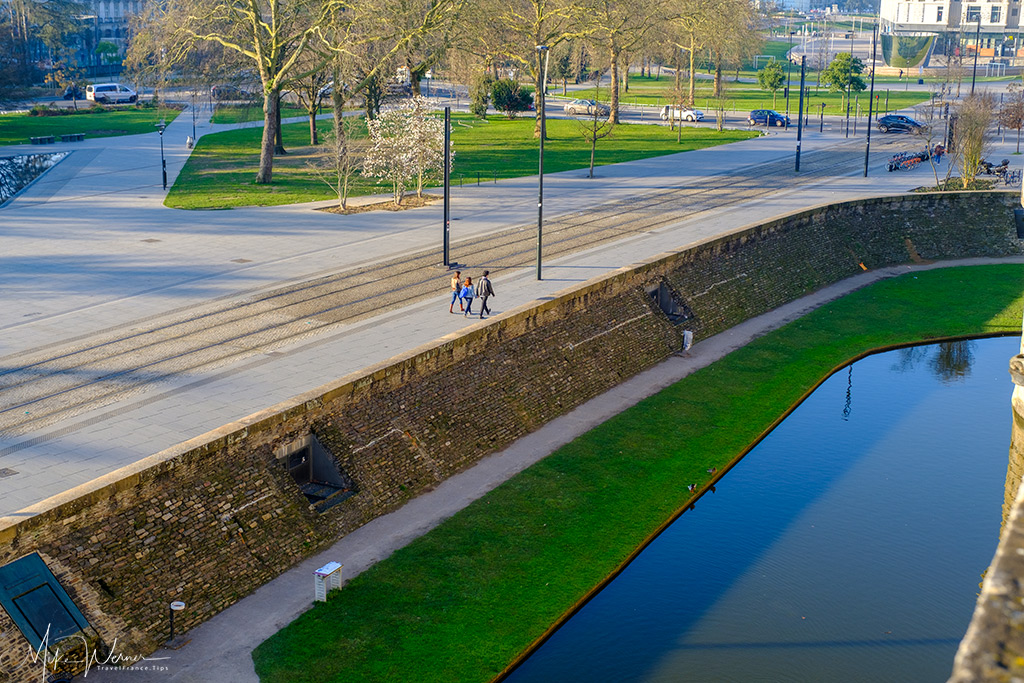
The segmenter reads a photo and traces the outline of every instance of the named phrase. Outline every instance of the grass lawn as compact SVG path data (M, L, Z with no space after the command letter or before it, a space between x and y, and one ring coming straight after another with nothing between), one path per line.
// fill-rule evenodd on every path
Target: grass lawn
M165 204L173 208L196 209L256 205L275 205L335 198L327 185L310 170L308 164L316 151L309 146L308 123L284 125L285 146L291 153L275 160L274 181L270 186L254 184L262 128L237 130L202 137L168 195ZM467 115L454 115L451 138L456 153L452 173L453 183L476 182L477 174L484 180L534 175L537 171L538 142L533 137L534 119L512 120L495 117L482 121ZM611 137L598 142L595 164L602 165L703 148L749 138L757 134L744 131L716 131L704 128L684 128L682 144L676 144L674 132L660 126L624 125L617 126ZM575 121L548 119L549 138L545 144L545 173L588 167L590 153ZM389 192L389 188L368 180L358 179L352 196ZM320 122L321 129L330 128L331 122Z
M217 104L211 122L215 124L228 124L262 120L264 116L261 102L255 102L251 104ZM281 110L282 118L287 118L307 115L305 109L291 103L282 103Z
M726 90L727 110L732 113L744 113L754 109L773 108L783 112L785 108L785 99L782 89L778 91L774 107L771 93L760 89L756 85L745 83L734 83L731 74L726 76ZM649 77L631 77L629 93L620 90L620 103L662 106L670 100L674 82L671 77L663 74L659 80ZM888 95L888 111L903 109L928 100L931 94L925 92L904 90L902 84L898 87L879 87L876 81L875 93L884 112ZM815 89L813 78L807 81L810 95L805 101L806 108L809 102L814 111L824 101L827 113L838 113L843 98L837 93L829 93L825 88ZM697 83L695 104L709 116L713 110L712 82L702 80ZM794 69L794 86L790 101L790 112L795 114L798 104L799 69ZM592 99L596 96L593 88L568 92L569 96ZM859 94L862 116L866 116L868 91ZM602 87L596 98L606 102L610 99L607 87ZM560 90L552 91L560 94Z
M155 132L154 124L163 119L170 123L181 111L168 108L144 108L126 107L97 111L84 109L81 113L58 116L30 116L26 114L0 114L0 145L30 144L29 138L36 136L85 133L88 138L138 134Z
M520 474L351 581L325 604L318 604L253 651L257 672L264 683L339 681L487 681L501 671L691 499L686 483L707 483L709 466L724 467L742 454L830 372L871 349L954 336L1020 332L1024 265L1004 265L927 271L877 283L815 311L733 353L606 422Z

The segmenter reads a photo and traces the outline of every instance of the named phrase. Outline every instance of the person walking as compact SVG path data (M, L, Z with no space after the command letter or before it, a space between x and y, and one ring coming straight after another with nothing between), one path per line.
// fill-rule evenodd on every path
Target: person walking
M461 280L461 271L456 271L452 277L450 282L451 284L452 296L450 308L450 313L454 313L454 305L458 300L461 312L463 309L463 304L460 295L462 287Z
M465 280L459 297L465 301L465 308L464 317L472 314L471 307L473 300L475 296L475 292L471 277L467 277Z
M490 296L494 296L494 291L488 276L490 272L485 270L476 287L476 293L480 300L480 312L479 316L482 320L487 313L489 315L491 311L487 306L487 301Z

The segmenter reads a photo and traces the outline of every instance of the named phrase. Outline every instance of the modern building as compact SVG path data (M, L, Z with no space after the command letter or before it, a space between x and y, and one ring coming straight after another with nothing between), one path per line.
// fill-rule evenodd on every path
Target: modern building
M888 65L903 68L927 65L927 60L932 52L951 58L973 56L975 49L980 49L978 56L996 64L1014 65L1019 56L1024 62L1024 51L1020 46L1020 26L1021 0L1000 0L980 2L967 2L960 0L880 0L880 22L884 48L887 35L890 48L885 60ZM928 37L932 38L930 46L925 46Z

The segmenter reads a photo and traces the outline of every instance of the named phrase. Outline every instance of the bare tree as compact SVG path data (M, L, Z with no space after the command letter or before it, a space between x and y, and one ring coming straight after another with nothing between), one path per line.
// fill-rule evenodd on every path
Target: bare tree
M951 166L955 163L959 170L963 188L968 189L976 178L985 155L989 152L991 141L990 129L995 119L995 99L990 93L978 92L964 99L957 108L957 117L953 135L954 140Z
M633 50L642 43L656 22L662 21L665 2L661 0L589 0L587 15L590 23L592 34L591 40L600 43L606 51L609 62L611 87L610 92L610 121L618 124L620 60L625 53ZM628 77L629 63L626 59L622 76L624 80Z
M595 159L597 141L611 135L614 129L615 124L610 113L607 118L601 118L600 107L594 107L590 117L586 119L581 118L576 120L577 129L585 140L590 144L591 150L588 178L593 178L593 171ZM599 98L600 88L600 76L595 81L595 100Z
M1024 84L1020 81L1014 81L1008 85L1006 97L1000 109L998 119L1002 126L1016 131L1016 153L1020 154L1020 144L1021 130L1024 126Z
M339 126L345 129L345 134L338 136L332 130L325 134L326 141L320 148L320 154L312 161L307 163L312 172L332 189L338 197L339 205L342 210L347 209L347 201L353 181L362 168L362 161L365 156L367 142L365 138L353 139L350 129L352 122L352 118L342 119Z

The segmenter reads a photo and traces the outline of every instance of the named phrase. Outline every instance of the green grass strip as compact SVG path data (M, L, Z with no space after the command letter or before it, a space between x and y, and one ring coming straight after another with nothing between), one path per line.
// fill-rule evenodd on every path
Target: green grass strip
M30 144L30 137L54 135L59 139L60 134L84 133L87 138L142 134L156 132L155 124L162 119L169 123L177 117L181 110L165 108L143 108L128 107L115 109L95 111L89 110L78 113L55 116L30 116L26 114L0 114L0 145ZM32 152L45 151L45 147L31 147Z
M284 143L290 154L275 158L273 181L270 185L255 185L262 128L250 128L203 136L168 194L165 204L171 208L206 209L256 205L279 205L336 198L327 185L308 167L315 151L309 144L308 122L283 125ZM500 117L480 120L467 115L454 115L452 129L452 139L455 156L452 171L453 186L537 174L538 142L533 136L534 118L510 120ZM755 137L757 132L684 128L681 144L676 142L676 133L663 126L622 124L616 127L612 135L598 142L595 162L597 166L699 149ZM545 144L545 173L589 167L590 150L576 121L548 119L549 138ZM351 196L388 193L391 189L368 178L356 178ZM365 135L365 127L358 118L353 136ZM331 121L318 121L318 130L325 131L333 125ZM429 184L436 187L440 182L436 177Z
M217 104L210 123L219 124L232 124L255 121L262 121L264 116L262 99L246 104ZM281 118L288 118L308 115L305 109L297 105L289 103L281 103Z
M783 111L785 107L784 90L777 91L774 106L771 92L762 90L753 84L731 82L732 74L727 74L725 79L726 87L725 94L727 113L746 113L753 109L772 108ZM631 78L629 92L620 91L620 104L635 105L664 106L672 99L674 87L671 78L663 76L658 80L648 76ZM875 93L881 113L908 108L928 100L931 94L922 91L904 90L902 84L896 89L876 85ZM822 103L826 104L826 114L838 115L843 101L840 93L829 93L826 88L816 89L813 80L808 82L809 94L804 103L805 108L818 112ZM699 81L695 93L695 105L711 119L715 101L709 81ZM566 97L597 99L607 102L609 98L608 87L602 87L599 92L592 88L568 91ZM793 67L793 86L790 99L790 112L794 119L798 104L799 67ZM854 95L860 106L860 115L866 118L869 93L865 91ZM683 83L684 95L687 86ZM553 91L561 95L561 90Z
M692 498L685 485L708 483L707 467L726 468L832 370L873 349L951 337L1020 332L1024 266L1008 264L933 270L882 281L827 305L723 358L597 427L520 474L351 581L326 603L317 605L253 651L257 671L264 683L339 681L486 681L494 677L617 567Z

